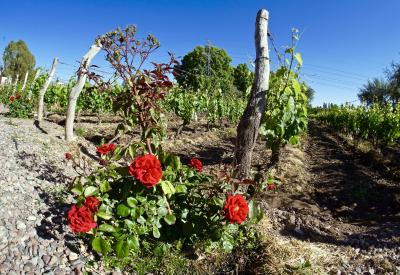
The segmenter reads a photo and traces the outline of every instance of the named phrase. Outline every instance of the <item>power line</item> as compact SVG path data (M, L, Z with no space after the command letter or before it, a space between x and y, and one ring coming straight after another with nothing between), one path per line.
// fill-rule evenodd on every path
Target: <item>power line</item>
M333 78L317 74L314 74L300 73L300 75L313 79L314 78L319 79L336 83L340 82L341 83L352 85L362 86L363 84L363 83L352 80L343 79Z
M322 66L308 63L305 65L312 67L320 68L326 70L334 71L339 72L343 74L351 75L360 77L364 79L365 78L369 78L368 76L357 73L345 71L335 68L326 66Z

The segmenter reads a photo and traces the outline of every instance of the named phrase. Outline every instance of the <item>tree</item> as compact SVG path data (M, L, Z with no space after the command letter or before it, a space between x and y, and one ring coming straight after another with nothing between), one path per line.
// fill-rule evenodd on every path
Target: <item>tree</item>
M19 75L22 78L27 72L31 73L35 66L35 59L33 55L29 50L26 44L23 40L16 41L18 42L11 41L7 46L4 51L3 55L4 71L4 75L11 77L14 79Z
M358 96L361 102L365 103L368 105L372 105L373 103L377 103L380 105L385 105L390 99L390 91L391 89L389 83L382 79L376 78L372 79L374 80L369 80L368 83L363 86L360 90Z
M243 95L245 94L247 89L252 85L254 78L254 72L250 71L248 68L247 64L242 63L244 64L238 64L236 68L234 69L233 76L234 77L233 82L234 84L237 88Z
M197 46L195 49L184 56L180 65L175 66L174 71L175 78L180 85L190 87L194 89L213 87L218 87L223 89L227 89L233 83L232 68L230 65L231 59L224 49L219 48L212 46Z
M307 105L309 109L311 107L311 103L313 99L315 94L315 90L311 87L304 83L303 84L305 88L305 93L307 97Z
M393 62L390 69L386 72L389 82L390 88L389 86L390 91L389 92L391 101L392 101L393 106L396 106L400 99L400 63L395 63Z

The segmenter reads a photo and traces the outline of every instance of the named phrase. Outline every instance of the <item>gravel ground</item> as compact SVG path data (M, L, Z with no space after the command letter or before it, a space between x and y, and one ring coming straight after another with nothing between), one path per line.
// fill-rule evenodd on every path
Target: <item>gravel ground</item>
M63 128L45 121L38 127L34 125L32 120L12 119L0 115L0 274L80 274L87 259L93 257L85 252L85 247L69 230L64 217L73 198L65 191L67 186L75 175L74 171L64 158L65 152L70 151L72 146L62 140ZM93 152L88 143L78 139L80 143Z

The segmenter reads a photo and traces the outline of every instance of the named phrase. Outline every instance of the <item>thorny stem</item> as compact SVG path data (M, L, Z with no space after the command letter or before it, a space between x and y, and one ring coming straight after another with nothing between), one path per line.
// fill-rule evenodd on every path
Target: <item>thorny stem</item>
M172 214L172 210L171 209L168 201L164 193L163 196L163 197L167 205L168 213L171 214Z
M146 138L146 142L147 148L150 154L153 154L152 151L150 138Z

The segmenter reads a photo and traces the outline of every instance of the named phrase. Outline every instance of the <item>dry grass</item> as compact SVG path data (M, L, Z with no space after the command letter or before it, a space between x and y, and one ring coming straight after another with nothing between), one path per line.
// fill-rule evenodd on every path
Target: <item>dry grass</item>
M298 146L293 146L287 145L282 154L280 163L275 175L282 183L284 189L290 192L297 192L301 191L306 188L309 181L310 174L307 170L306 163L306 156L303 149Z
M330 266L337 266L340 261L339 255L334 255L334 254L329 245L312 243L282 236L272 229L272 224L265 217L260 223L260 230L262 230L261 247L257 266L254 271L255 274L326 274L326 270L328 270Z

